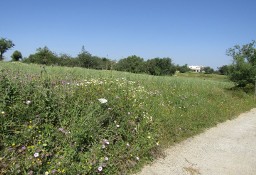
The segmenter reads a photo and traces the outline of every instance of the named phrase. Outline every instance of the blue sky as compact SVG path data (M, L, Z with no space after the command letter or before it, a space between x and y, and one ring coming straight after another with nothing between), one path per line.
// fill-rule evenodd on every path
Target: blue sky
M116 60L132 55L140 56L146 59L157 57L170 57L175 64L204 65L216 68L225 64L231 63L232 58L226 56L226 50L231 47L237 44L242 45L250 42L256 39L256 13L255 9L256 5L256 0L71 0L1 0L1 10L0 37L11 39L15 43L15 47L4 55L7 59L15 50L19 50L26 57L35 52L37 48L46 46L57 54L64 53L75 56L80 52L83 45L91 54Z

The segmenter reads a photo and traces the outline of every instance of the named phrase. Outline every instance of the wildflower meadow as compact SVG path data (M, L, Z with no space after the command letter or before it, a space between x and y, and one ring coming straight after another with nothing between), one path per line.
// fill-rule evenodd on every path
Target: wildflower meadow
M162 154L162 150L168 146L201 132L208 128L233 117L240 113L256 106L252 95L239 91L229 90L234 85L223 77L219 79L174 76L170 77L162 77L103 70L92 70L80 68L48 67L30 64L0 62L0 174L119 174L130 174L136 172L144 165Z

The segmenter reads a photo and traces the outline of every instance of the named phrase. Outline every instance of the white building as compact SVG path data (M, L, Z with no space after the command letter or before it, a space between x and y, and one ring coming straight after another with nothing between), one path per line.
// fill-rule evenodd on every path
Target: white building
M203 70L203 66L187 66L194 72L202 72Z

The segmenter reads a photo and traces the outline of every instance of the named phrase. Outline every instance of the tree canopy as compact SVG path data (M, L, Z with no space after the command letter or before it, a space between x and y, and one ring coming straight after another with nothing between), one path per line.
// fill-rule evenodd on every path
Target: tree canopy
M144 66L144 62L143 58L139 57L135 55L131 55L133 56L129 56L126 58L124 58L120 60L119 61L116 66L116 69L120 71L125 71L135 73L140 73L145 72Z
M204 67L203 68L203 72L204 70L205 74L210 74L214 73L214 69L208 66Z
M24 62L33 63L41 64L50 65L58 64L59 61L57 60L59 59L56 54L49 49L46 46L42 48L38 48L36 53L35 54L31 54L28 58L24 60Z
M181 66L180 65L176 65L176 70L180 72L181 73L185 73L191 71L191 69L187 66L189 65L185 64Z
M252 41L251 43L244 45L241 46L237 45L232 48L228 49L227 54L228 56L232 56L233 60L232 66L231 64L230 66L230 80L231 80L236 83L236 86L241 87L251 86L255 83L256 77L256 54L255 41Z
M4 59L3 55L6 51L15 46L13 42L12 41L5 38L1 38L0 41L0 61Z
M15 50L12 55L11 58L12 56L12 61L20 61L18 60L22 59L22 55L20 51L16 50Z
M224 65L220 67L218 67L218 72L222 75L229 75L230 70L230 66L228 65Z
M172 63L172 62L171 58L165 57L167 58L157 58L151 59L147 61L147 70L149 74L154 75L172 75L176 72L176 68Z

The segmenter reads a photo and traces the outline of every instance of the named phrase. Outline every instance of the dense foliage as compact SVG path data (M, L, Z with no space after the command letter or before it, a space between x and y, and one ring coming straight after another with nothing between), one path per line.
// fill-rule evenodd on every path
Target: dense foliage
M229 68L230 74L229 73L230 79L231 81L235 82L238 87L249 87L247 88L253 87L254 84L256 80L256 54L255 41L254 41L250 43L242 46L237 45L227 51L227 55L232 56L233 60L233 62L230 66Z
M24 59L24 62L27 63L33 63L49 65L57 65L59 62L60 61L58 57L54 52L50 51L47 47L42 47L44 48L39 48L37 49L35 54L31 54L28 58Z
M23 60L24 63L32 63L48 65L55 65L71 67L80 67L92 69L109 70L113 70L124 71L134 73L146 73L152 75L173 75L178 68L171 62L173 61L169 58L158 58L150 59L146 61L142 58L135 55L129 56L126 58L121 59L117 62L112 61L106 58L102 58L92 55L83 48L82 49L78 56L74 58L66 54L62 54L59 56L50 50L46 47L37 49L36 53L31 55ZM183 67L184 72L188 71L188 68L184 70L184 65Z
M115 69L119 71L125 71L135 73L144 73L145 71L145 63L143 59L144 58L139 57L135 55L131 56L130 56L126 58L120 59L118 63L116 64Z
M85 51L83 47L81 52L76 58L74 58L66 54L62 54L58 55L50 50L49 48L45 47L42 48L38 48L35 54L31 54L28 58L26 58L22 61L25 63L33 63L47 65L55 65L71 67L81 67L95 69L110 69L111 66L113 62L106 58L101 58L96 56L92 56L89 52Z
M3 54L8 50L13 47L14 47L14 43L10 40L4 38L0 38L0 61L4 59Z
M15 50L12 55L11 58L12 56L12 61L18 61L22 59L22 55L20 51L16 50Z
M214 69L208 66L204 67L203 66L203 70L205 74L210 74L214 73Z
M176 65L176 70L180 72L181 73L185 73L191 71L187 64L181 66L180 65Z
M146 68L146 69L150 75L172 75L176 72L176 68L174 64L172 64L172 60L169 58L156 58L148 60L147 59Z
M218 68L218 70L219 74L224 75L229 75L230 73L231 66L229 65L224 65Z
M144 61L144 59L135 55L122 59L116 64L115 69L121 71L125 71L135 73L147 73L147 74L160 76L161 75L172 75L174 74L176 70L176 66L173 64L171 59L169 58L155 58Z

